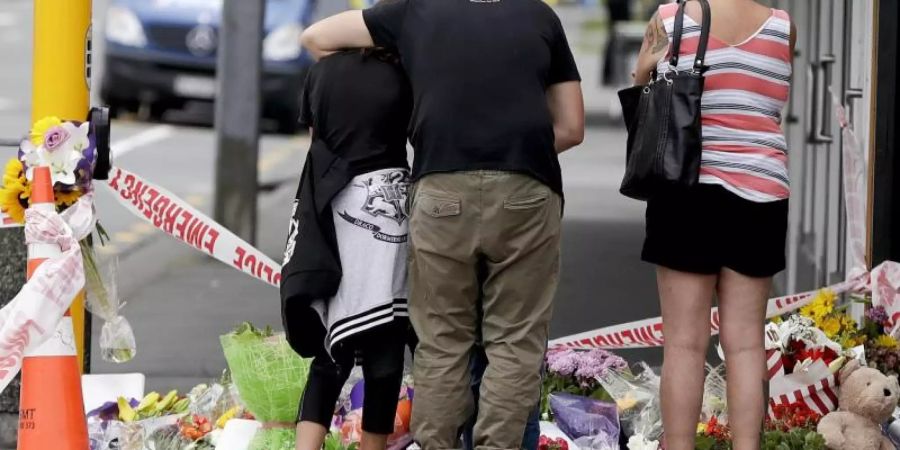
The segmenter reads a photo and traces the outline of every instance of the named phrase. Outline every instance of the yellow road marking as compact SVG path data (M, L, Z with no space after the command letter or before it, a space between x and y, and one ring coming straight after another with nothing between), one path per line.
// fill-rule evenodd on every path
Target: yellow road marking
M156 231L156 228L149 224L145 222L139 222L132 226L130 231L139 235L146 235L151 234Z
M265 173L279 165L291 156L293 156L296 150L304 145L304 143L308 142L308 137L297 137L289 140L289 142L284 145L277 148L260 158L258 165L258 169L260 173Z
M201 194L191 194L193 195L188 195L185 199L186 202L195 207L200 207L205 204L206 200L206 196Z
M121 231L123 232L118 232L113 235L113 240L117 242L128 243L130 244L138 242L142 237L136 233L128 231Z

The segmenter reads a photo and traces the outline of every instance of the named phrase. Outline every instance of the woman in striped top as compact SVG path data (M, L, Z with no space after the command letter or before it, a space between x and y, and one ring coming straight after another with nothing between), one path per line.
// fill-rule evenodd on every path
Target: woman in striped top
M702 158L699 185L686 189L670 190L648 201L647 232L642 259L655 264L666 338L661 393L667 450L694 450L696 429L701 407L705 360L710 336L710 311L714 295L718 299L721 339L727 363L729 419L735 450L757 450L766 402L766 386L763 323L772 276L784 269L789 189L787 169L787 145L781 129L782 111L789 97L795 31L786 12L767 8L752 0L710 0L712 25L705 65L709 66L702 101ZM649 24L635 75L637 84L647 84L655 68L660 75L669 70L668 57L678 4L662 5ZM687 3L679 70L690 70L698 46L702 11L698 2Z

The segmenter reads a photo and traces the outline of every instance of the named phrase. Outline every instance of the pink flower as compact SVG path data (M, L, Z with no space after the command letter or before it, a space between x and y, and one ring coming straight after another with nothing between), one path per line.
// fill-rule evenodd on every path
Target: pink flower
M62 126L54 126L47 131L44 136L44 144L45 149L51 152L57 149L69 139L70 135Z

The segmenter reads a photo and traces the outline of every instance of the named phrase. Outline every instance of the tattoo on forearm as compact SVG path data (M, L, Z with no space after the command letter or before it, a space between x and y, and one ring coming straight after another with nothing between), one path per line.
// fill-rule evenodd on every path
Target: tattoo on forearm
M657 11L651 19L651 25L648 29L648 35L652 29L653 38L649 41L652 42L652 53L658 53L664 50L668 47L669 41L668 36L663 27Z

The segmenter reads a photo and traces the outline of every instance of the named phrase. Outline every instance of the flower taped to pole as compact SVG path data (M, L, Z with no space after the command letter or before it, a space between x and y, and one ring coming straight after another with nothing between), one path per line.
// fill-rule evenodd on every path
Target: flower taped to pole
M89 447L81 384L81 379L75 345L75 339L71 315L67 311L65 317L57 323L56 328L47 341L35 348L27 348L23 362L18 445L18 450L83 450ZM29 279L44 261L61 257L63 253L78 245L69 229L67 235L59 236L57 243L35 242L29 239L28 254L28 273ZM56 215L51 173L48 167L36 167L34 173L31 213L51 215ZM80 279L82 287L84 283L83 266L60 271L66 276ZM56 286L42 286L49 298Z

